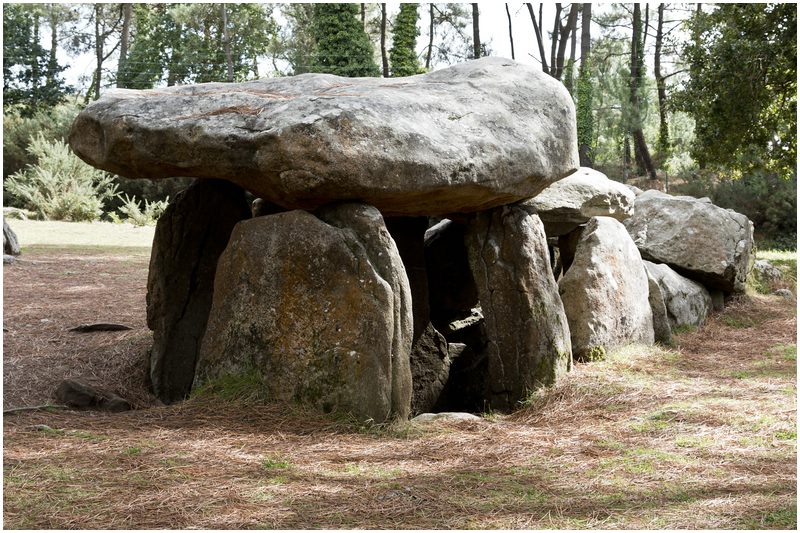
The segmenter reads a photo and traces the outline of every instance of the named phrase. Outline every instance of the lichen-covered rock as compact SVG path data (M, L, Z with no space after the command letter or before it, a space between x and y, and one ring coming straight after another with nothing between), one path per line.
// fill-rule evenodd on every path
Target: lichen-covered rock
M563 85L537 68L501 58L487 57L430 73L403 78L344 78L323 73L279 78L268 78L236 84L212 83L142 91L124 90L109 91L78 114L68 138L75 153L89 164L126 177L156 179L179 175L232 180L259 197L289 209L313 209L328 202L358 199L377 207L385 215L443 215L456 212L472 212L529 198L578 168L577 134L573 101Z
M663 345L672 345L672 329L666 306L662 292L657 280L650 271L649 269L645 269L648 277L648 287L649 291L648 298L653 317L653 321L654 341Z
M718 289L727 292L743 292L753 257L753 224L746 216L714 205L707 200L684 196L673 196L653 190L649 190L636 197L634 215L625 221L625 225L644 259L667 264L686 277L700 282L710 289Z
M150 378L155 395L165 403L183 400L191 390L197 358L211 307L217 260L227 245L233 227L241 220L249 218L250 214L245 192L234 184L220 180L204 180L195 182L176 196L161 216L156 227L151 255L147 287L147 324L153 332L154 342L150 354Z
M15 256L20 255L21 251L17 236L4 218L3 221L3 255Z
M569 324L573 353L576 359L583 361L603 358L608 351L618 346L633 342L652 344L654 340L652 311L648 299L648 278L638 250L620 222L608 217L593 217L585 227L578 243L572 265L559 282L559 290Z
M486 350L488 358L489 401L493 409L507 410L516 406L529 392L554 383L571 367L570 337L566 318L549 262L546 239L543 227L538 217L517 206L504 206L476 214L467 227L465 239L470 265L477 288L485 321L488 343Z
M571 232L594 216L608 216L621 221L633 215L635 193L625 185L608 179L605 174L582 166L578 171L552 184L535 197L525 201L521 204L532 213L536 213L541 219L548 237L564 235Z
M426 412L432 410L448 380L451 361L448 344L444 336L435 329L429 322L426 328L414 343L411 353L411 367L413 390L411 405L412 415Z
M645 267L648 273L658 284L667 312L671 327L688 325L698 327L703 325L707 316L713 308L712 299L707 289L698 283L680 275L667 265L643 261Z
M407 278L398 253L377 209L361 204L344 204L326 208L316 215L297 210L255 218L238 224L218 265L213 304L197 370L196 382L200 386L227 376L255 375L269 399L306 403L324 411L348 412L359 418L381 422L393 417L408 418L411 399L411 376L409 362L412 334L410 295Z

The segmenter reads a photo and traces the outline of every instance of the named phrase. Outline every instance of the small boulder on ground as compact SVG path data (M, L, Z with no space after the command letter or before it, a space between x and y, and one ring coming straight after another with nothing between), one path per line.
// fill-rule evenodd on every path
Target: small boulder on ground
M578 243L572 265L559 282L559 290L569 324L573 353L576 359L582 361L602 359L609 350L634 341L652 345L654 339L652 311L647 296L649 292L648 278L638 250L620 222L608 217L594 217L587 224Z
M673 196L654 190L649 190L636 197L634 215L625 221L625 225L644 259L657 263L666 263L681 274L701 283L710 289L717 289L727 292L743 292L753 256L753 224L746 216L714 205L708 201L686 196Z
M55 398L58 403L72 408L81 409L93 409L114 412L120 412L130 410L131 406L129 402L123 398L109 391L98 388L84 381L77 379L65 379L58 387L55 392Z
M4 218L3 221L3 255L15 256L20 255L21 251L18 239L15 233Z
M657 282L666 308L671 327L682 326L688 326L701 327L705 322L706 318L713 308L713 302L708 290L699 283L682 276L666 265L643 261L648 274Z

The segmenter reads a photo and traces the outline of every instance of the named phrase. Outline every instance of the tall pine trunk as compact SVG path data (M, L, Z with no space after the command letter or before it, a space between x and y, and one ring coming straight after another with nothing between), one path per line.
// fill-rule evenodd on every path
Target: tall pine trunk
M126 87L126 82L125 75L127 56L128 52L131 27L133 4L129 3L122 3L123 23L120 39L120 52L117 70L117 87Z
M507 3L505 3L505 8L507 16L508 22L509 37L510 41L511 53L512 60L515 60L515 55L513 35L512 26L512 21L509 8Z
M547 58L545 56L545 52L543 38L541 28L541 18L542 14L540 9L539 22L538 22L531 3L525 3L529 12L533 26L540 55L543 73L550 74L550 69L548 66Z
M643 133L640 106L640 100L638 93L641 76L640 68L643 63L643 50L641 50L642 34L642 26L640 4L635 3L633 13L633 32L631 46L630 70L631 74L630 83L631 127L631 133L634 143L634 151L637 161L650 179L656 179L655 169Z
M430 23L429 24L429 40L426 57L425 68L426 70L430 70L431 62L435 28L434 25L435 21L434 10L434 5L432 2L429 6Z
M659 106L659 135L657 149L659 157L664 158L668 157L669 145L669 133L667 120L666 97L666 83L661 71L661 57L663 38L663 24L665 4L660 3L657 10L658 16L655 45L654 60L654 73L656 81Z
M228 82L234 82L234 71L228 26L227 10L225 4L221 4L221 15L223 32L222 33L223 46L226 60L226 70L227 76L226 78Z
M580 67L577 85L577 107L576 111L578 126L578 137L580 165L586 167L593 167L591 152L591 147L593 143L594 129L592 108L593 104L593 90L590 79L591 69L590 55L591 47L590 27L591 23L591 3L583 3L581 18L581 48Z
M381 3L381 18L380 41L382 64L382 71L384 79L389 77L389 66L386 48L386 32L387 20L386 3Z
M476 59L481 57L481 44L479 26L479 10L478 3L472 3L472 12L473 34L473 58Z

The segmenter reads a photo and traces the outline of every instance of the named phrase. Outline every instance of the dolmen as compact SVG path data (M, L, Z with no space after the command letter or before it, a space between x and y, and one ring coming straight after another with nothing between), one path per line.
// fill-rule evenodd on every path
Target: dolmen
M147 319L154 336L149 361L153 392L166 403L181 401L198 388L254 386L263 397L381 422L429 411L510 411L537 389L556 383L577 360L595 360L618 344L655 341L657 324L668 331L686 317L680 304L683 292L658 294L660 321L655 321L651 293L684 276L726 293L739 291L752 245L752 229L732 235L733 224L698 224L697 232L712 227L726 233L725 250L703 261L659 255L648 246L656 239L637 220L641 195L589 169L579 169L574 104L562 84L533 67L500 58L483 58L431 73L399 79L349 78L315 73L234 84L212 83L144 91L112 90L80 113L68 138L73 151L90 165L131 178L156 179L184 176L198 178L172 201L157 223L151 256L147 295ZM644 205L644 217L666 216ZM709 265L723 256L732 266Z

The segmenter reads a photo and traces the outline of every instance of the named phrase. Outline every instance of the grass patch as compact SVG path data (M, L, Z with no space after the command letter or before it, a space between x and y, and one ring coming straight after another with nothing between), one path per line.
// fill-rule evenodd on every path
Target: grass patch
M740 329L751 328L757 325L755 321L751 318L746 316L739 316L728 314L721 316L721 322L728 327L736 329Z
M260 464L262 469L269 471L276 470L281 470L290 468L291 465L289 461L281 458L266 457L262 459Z
M692 325L688 324L680 324L673 327L672 330L673 334L680 335L694 333L698 330L697 326Z
M197 388L191 394L192 399L213 397L232 402L253 403L267 401L266 385L259 370L252 369L242 374L229 374L208 381Z
M774 357L776 356L789 361L797 361L797 348L796 344L777 344L768 350L765 355L768 357Z

